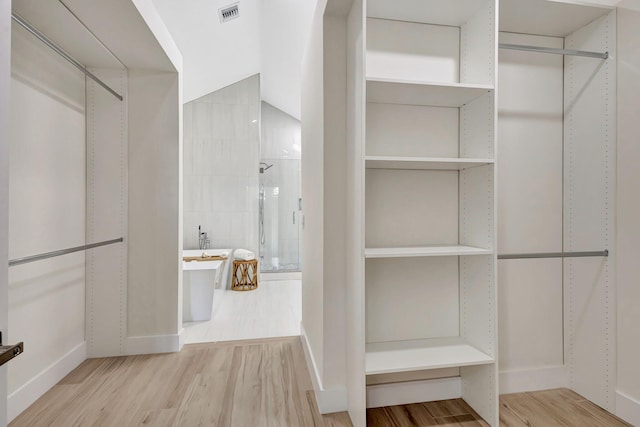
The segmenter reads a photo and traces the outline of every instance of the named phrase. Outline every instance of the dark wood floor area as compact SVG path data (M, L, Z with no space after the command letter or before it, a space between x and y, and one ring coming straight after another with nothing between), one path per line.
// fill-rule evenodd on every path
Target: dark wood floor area
M181 353L96 359L87 360L12 422L10 427L25 426L216 426L251 427L272 426L293 427L352 426L347 413L320 415L316 406L311 383L299 337L274 339L186 345ZM502 396L500 400L500 425L512 427L616 427L628 425L570 390L560 389ZM453 400L371 409L367 412L368 426L487 426L462 399Z
M543 391L505 395L500 396L500 427L633 427L572 391L567 389L556 389ZM379 427L386 426L402 427L425 426L462 426L466 427L489 426L461 399L423 403L372 409L367 410L367 425Z

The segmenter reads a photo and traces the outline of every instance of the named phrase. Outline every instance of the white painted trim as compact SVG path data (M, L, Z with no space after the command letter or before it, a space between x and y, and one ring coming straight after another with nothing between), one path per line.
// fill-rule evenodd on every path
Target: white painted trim
M132 355L166 353L180 352L184 343L183 332L185 330L181 330L178 334L167 335L141 336L128 337L126 341L126 355Z
M310 373L317 405L320 414L324 414L347 411L348 407L348 399L346 387L330 389L324 389L322 385L322 379L317 367L313 354L311 350L303 323L301 321L300 325L302 344L308 369Z
M265 272L260 274L259 279L262 281L277 281L298 280L302 279L302 272L275 272L273 273Z
M563 365L545 368L504 371L499 373L499 394L504 394L543 390L569 387L569 371L567 367Z
M621 418L631 424L636 426L640 426L640 401L633 398L620 391L616 391L616 396L615 415Z
M37 400L84 361L87 359L87 346L86 342L82 342L34 377L25 384L8 396L7 403L8 408L7 421L10 422Z
M182 351L183 348L185 343L185 332L184 328L181 328L178 334L178 347L179 345L178 351Z
M367 408L371 408L414 403L429 401L434 401L460 398L462 395L462 386L460 377L435 379L376 385L367 387Z

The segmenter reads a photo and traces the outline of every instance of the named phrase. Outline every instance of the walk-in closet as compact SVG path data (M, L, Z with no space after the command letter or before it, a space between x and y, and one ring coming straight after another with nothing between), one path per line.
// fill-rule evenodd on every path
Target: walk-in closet
M365 426L367 408L458 398L464 399L490 426L499 425L499 394L567 387L615 414L615 331L616 87L616 9L541 0L473 1L355 0L346 8L343 3L329 1L325 12L325 86L321 97L325 106L343 101L347 108L344 152L346 156L347 292L346 369L349 411L355 426ZM334 65L340 48L326 41L341 30L346 56L342 76ZM325 129L340 122L331 114L324 118ZM346 82L346 95L333 87L342 79Z
M87 358L179 350L179 269L180 121L181 101L179 73L182 60L163 26L158 27L157 14L142 2L29 1L19 0L1 18L11 20L11 51L1 53L11 60L10 90L1 97L9 100L8 289L0 288L0 298L9 302L3 345L24 342L24 352L7 364L8 422ZM176 334L175 343L157 344L158 336Z

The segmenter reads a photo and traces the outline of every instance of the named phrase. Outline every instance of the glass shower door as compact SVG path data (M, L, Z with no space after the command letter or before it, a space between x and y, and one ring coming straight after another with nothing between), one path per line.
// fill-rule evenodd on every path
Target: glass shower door
M290 272L301 271L301 209L300 159L263 159L260 165L259 223L260 241L260 272Z

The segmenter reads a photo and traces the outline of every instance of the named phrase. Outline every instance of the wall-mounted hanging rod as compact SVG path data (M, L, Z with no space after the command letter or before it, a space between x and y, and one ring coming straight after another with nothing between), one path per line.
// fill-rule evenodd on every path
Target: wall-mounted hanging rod
M566 55L579 56L597 58L604 59L608 59L610 53L606 52L602 53L598 52L594 52L554 48L540 47L536 46L524 45L510 44L500 43L499 48L503 49L507 49L529 51L546 53Z
M30 256L9 260L9 267L27 263L45 259L55 257L72 253L86 250L94 248L113 244L125 241L123 238L116 239L100 242L76 247L54 251L46 253Z
M76 60L43 34L17 14L12 13L12 19L57 53L81 71L88 77L94 81L122 102L123 97L87 69L86 67Z
M506 254L498 255L498 259L522 259L545 258L558 258L581 257L608 257L609 253L608 249L603 251L596 251L574 252L561 252L539 253Z

